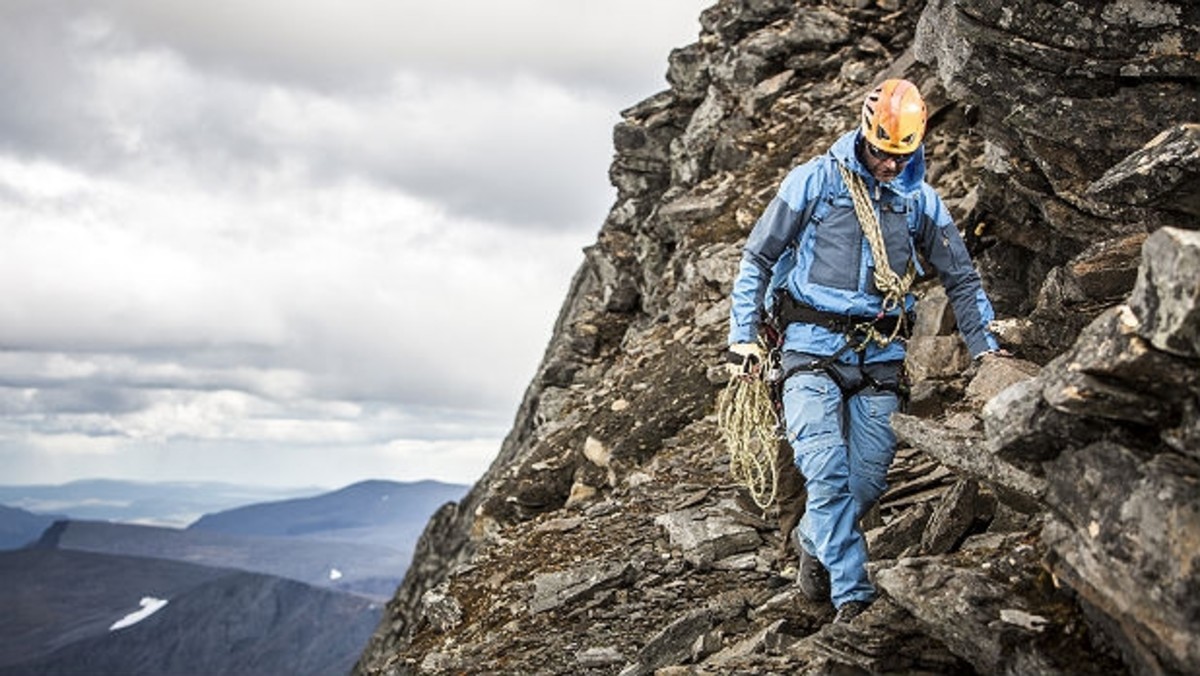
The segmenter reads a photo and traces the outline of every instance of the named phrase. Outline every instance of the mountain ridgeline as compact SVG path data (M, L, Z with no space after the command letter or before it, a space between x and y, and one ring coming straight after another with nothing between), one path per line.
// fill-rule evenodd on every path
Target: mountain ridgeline
M460 485L429 481L403 483L376 480L359 482L336 491L312 497L298 498L250 505L205 515L190 525L189 530L217 532L235 535L272 536L306 536L320 539L367 543L410 543L415 541L423 529L428 515L444 504L461 498L464 489Z
M45 530L27 547L0 552L0 606L5 621L0 636L0 674L196 674L200 673L311 674L346 673L355 663L408 565L420 528L442 504L462 497L465 486L430 482L364 481L330 493L246 505L205 515L186 529L76 518L76 505L87 514L97 502L88 491L100 491L112 507L126 511L132 503L148 517L176 516L204 499L179 488L114 482L81 482L61 487L7 487L7 493L22 503L62 504L71 516L57 518L16 509L0 509L0 533L14 533L12 541L26 545L30 528L41 526ZM171 489L180 495L175 503L168 497Z
M622 112L610 174L618 197L572 283L542 362L494 464L464 499L437 512L356 671L360 674L521 673L603 674L834 673L1200 673L1200 203L1200 5L1183 0L1048 4L1031 0L838 1L720 0L702 13L699 40L670 53L666 90ZM929 103L928 174L964 233L999 316L994 329L1017 358L970 364L936 280L925 280L907 366L914 382L910 409L892 420L901 442L882 503L864 522L879 599L850 624L830 624L831 608L805 600L794 584L795 557L778 528L779 505L760 511L732 480L714 419L732 282L743 240L786 173L854 126L862 99L877 80L890 76L916 81ZM795 496L798 478L785 472L778 481L781 500Z
M18 676L41 674L314 674L344 673L351 665L381 613L380 604L368 598L321 589L285 578L168 560L57 549L33 548L0 554L0 570L6 583L0 593L0 607L5 608L5 629L0 638L0 674ZM139 598L167 601L160 610L124 628L116 622L139 609Z

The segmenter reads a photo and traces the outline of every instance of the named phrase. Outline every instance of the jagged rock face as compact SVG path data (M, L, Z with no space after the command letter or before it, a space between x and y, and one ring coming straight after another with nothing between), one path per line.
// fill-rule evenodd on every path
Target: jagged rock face
M1047 550L1045 566L1070 588L1135 671L1150 673L1190 673L1200 667L1200 639L1197 632L1200 609L1200 456L1194 443L1200 431L1193 409L1200 394L1200 363L1192 338L1200 323L1200 261L1190 259L1200 252L1200 233L1165 229L1147 239L1138 283L1127 303L1108 310L1086 327L1075 344L1035 376L1001 392L982 409L985 434L932 428L928 422L905 416L895 421L898 435L959 471L988 483L1011 504L1046 509L1047 517L1041 539ZM903 589L888 591L903 599Z
M982 259L987 273L1010 280L1005 293L992 293L1004 314L1030 314L1017 336L1043 362L1070 344L1083 325L1124 296L1138 257L1139 236L1163 226L1195 227L1200 176L1194 124L1200 93L1197 89L1200 9L1194 2L1118 2L1054 4L1031 0L933 0L921 19L915 43L917 58L934 65L951 96L969 105L987 142L977 208L968 223L1004 243ZM1090 273L1096 269L1119 271L1117 282L1096 285ZM1110 258L1097 265L1098 254Z
M1194 672L1200 670L1200 450L1200 248L1196 241L1198 138L1196 115L1198 8L1184 2L1039 3L978 0L797 2L780 0L721 0L702 14L700 40L670 54L667 90L630 108L614 130L616 202L574 280L541 364L494 464L466 498L435 515L385 619L356 669L360 673L777 673L820 672L1049 673ZM946 301L928 283L909 358L916 381L909 413L893 419L902 443L881 506L863 519L881 599L850 625L827 625L833 609L805 600L792 582L795 558L780 533L802 491L795 475L781 475L779 501L764 514L732 480L711 413L720 388L730 286L743 239L787 171L853 126L862 97L882 74L915 80L930 104L929 175L979 254L986 287L1001 313L996 329L1021 358L968 363Z

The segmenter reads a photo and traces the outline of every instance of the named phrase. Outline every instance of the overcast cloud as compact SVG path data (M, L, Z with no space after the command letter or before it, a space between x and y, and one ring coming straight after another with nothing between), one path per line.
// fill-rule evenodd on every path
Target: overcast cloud
M695 40L704 0L311 1L0 0L0 229L0 467L0 483L51 483L93 477L337 486L364 478L475 480L494 455L541 356L569 280L614 198L606 178L617 111L662 89L669 50Z

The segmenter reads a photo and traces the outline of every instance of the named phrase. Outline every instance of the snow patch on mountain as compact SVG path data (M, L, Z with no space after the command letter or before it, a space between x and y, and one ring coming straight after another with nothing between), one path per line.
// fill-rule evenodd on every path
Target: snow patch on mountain
M149 617L160 610L168 604L167 600L159 599L147 596L140 600L141 609L127 615L113 624L110 628L110 631L115 631L129 627L134 625Z

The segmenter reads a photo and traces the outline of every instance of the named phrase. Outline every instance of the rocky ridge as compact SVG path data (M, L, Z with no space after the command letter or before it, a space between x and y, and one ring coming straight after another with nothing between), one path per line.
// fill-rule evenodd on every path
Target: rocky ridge
M1196 124L1200 9L1186 1L1041 4L979 0L797 2L778 0L722 0L703 12L699 40L670 54L667 90L623 112L610 174L619 196L572 284L544 358L494 464L466 498L436 514L356 673L1186 673L1200 671L1200 284L1200 128ZM729 291L742 240L786 172L848 129L870 84L887 75L918 81L931 107L929 176L966 232L1001 319L996 327L1017 358L969 364L937 285L927 283L908 364L916 381L910 410L893 421L902 442L881 507L865 523L880 600L850 625L828 625L833 609L804 600L792 582L794 556L779 533L789 510L758 510L731 480L711 411L724 380L717 363L724 345ZM782 497L796 495L797 477L781 477Z

